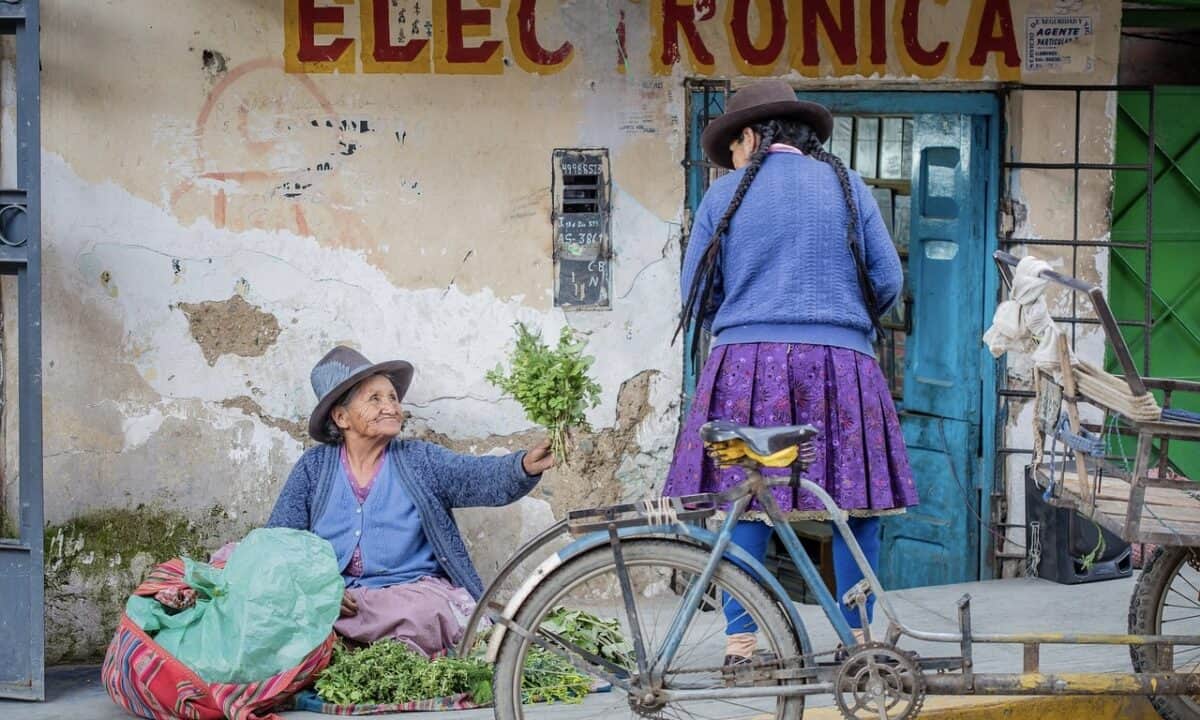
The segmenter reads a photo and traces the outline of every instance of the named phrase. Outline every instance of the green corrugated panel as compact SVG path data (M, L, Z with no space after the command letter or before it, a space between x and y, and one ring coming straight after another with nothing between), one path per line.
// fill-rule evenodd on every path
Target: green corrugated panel
M1152 193L1153 231L1151 275L1153 328L1150 343L1150 376L1200 380L1200 263L1196 262L1200 246L1200 122L1200 87L1171 87L1157 89L1155 109L1155 181ZM1114 249L1110 265L1110 302L1118 319L1141 321L1144 315L1145 253L1139 250ZM1146 172L1118 171L1114 180L1112 240L1139 243L1146 240ZM1116 154L1118 163L1143 163L1147 162L1149 93L1128 92L1120 94ZM1200 481L1200 444L1176 442L1169 447L1170 460L1187 476ZM1144 334L1140 328L1125 328L1124 333L1138 367L1143 372ZM1191 396L1172 401L1173 406L1200 412L1200 398ZM1109 357L1110 370L1117 370L1115 362Z

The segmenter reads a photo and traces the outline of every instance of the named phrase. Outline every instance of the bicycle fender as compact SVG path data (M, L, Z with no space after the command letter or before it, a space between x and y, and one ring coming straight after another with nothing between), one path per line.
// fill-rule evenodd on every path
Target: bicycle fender
M501 616L507 620L513 620L530 595L545 578L573 558L610 543L608 532L598 531L579 538L542 562L521 585L507 603ZM804 623L787 593L777 578L761 563L731 542L723 555L727 560L735 561L768 591L783 608L800 643L802 653L810 652L811 646ZM622 540L659 538L680 540L711 551L717 541L717 534L700 527L684 523L673 525L628 527L617 531ZM494 664L507 629L503 624L497 623L489 640L487 660Z

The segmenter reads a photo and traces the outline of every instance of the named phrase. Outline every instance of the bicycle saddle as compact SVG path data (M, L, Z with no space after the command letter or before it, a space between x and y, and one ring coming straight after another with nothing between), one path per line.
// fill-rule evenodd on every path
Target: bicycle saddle
M701 427L700 434L704 444L726 442L737 439L742 441L755 453L762 456L769 456L812 439L819 433L812 425L802 425L759 428L727 421L710 421Z

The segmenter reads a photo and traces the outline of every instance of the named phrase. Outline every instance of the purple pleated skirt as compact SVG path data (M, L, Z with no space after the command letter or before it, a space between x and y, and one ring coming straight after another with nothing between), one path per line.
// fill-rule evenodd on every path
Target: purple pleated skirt
M705 454L698 429L708 420L726 420L761 427L811 423L820 433L815 442L816 459L804 475L824 488L841 507L855 515L889 514L919 503L897 413L885 377L874 358L849 349L819 345L768 343L717 345L703 368L694 397L679 438L663 493L670 496L706 492L720 492L746 480L743 468L718 469ZM812 494L784 487L772 490L781 510L792 515L819 517L823 507ZM787 476L790 469L766 469L764 475Z

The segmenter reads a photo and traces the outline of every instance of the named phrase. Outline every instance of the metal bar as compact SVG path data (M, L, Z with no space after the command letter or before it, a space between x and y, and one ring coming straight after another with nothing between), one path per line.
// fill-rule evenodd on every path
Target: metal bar
M875 120L876 126L876 146L874 178L882 178L882 154L884 139L884 119L881 117Z
M15 267L24 266L28 261L28 253L26 249L27 244L19 247L14 247L0 243L0 266L6 266L10 269Z
M1087 293L1098 287L1078 279L1072 276L1062 274L1052 270L1043 270L1039 276L1078 291ZM993 255L996 260L1004 263L1014 268L1019 264L1020 258L998 249Z
M1027 673L1013 674L975 674L974 679L974 694L981 695L1192 695L1200 693L1200 674L1176 673L1143 674L1139 673L1065 673L1057 674ZM932 695L959 695L960 680L950 674L925 675L926 691Z
M1087 633L1030 633L1020 634L974 633L971 639L973 643L1024 645L1030 643L1045 645L1089 645L1172 644L1194 646L1200 646L1200 635L1146 635ZM914 639L935 642L959 643L961 638L958 632L924 632L901 626L901 633Z
M851 123L850 156L849 163L851 169L857 169L857 147L859 116L851 116Z
M1025 643L1023 651L1023 674L1037 673L1039 669L1039 652L1040 646L1036 643Z
M664 690L660 694L667 702L675 702L697 700L711 700L742 699L760 697L789 697L827 694L833 691L833 683L819 683L788 685L766 685L751 687L718 687L701 690Z
M1035 397L1035 393L1032 391L1013 389L1003 388L998 391L999 396L1015 399L1031 399Z
M1200 392L1200 382L1165 378L1150 378L1144 377L1143 381L1146 386L1155 389L1161 389L1166 391Z
M1143 84L1117 84L1066 84L1062 85L1046 84L1022 84L1013 88L1014 92L1031 91L1045 91L1062 92L1071 91L1077 88L1087 92L1104 92L1140 90L1144 91L1152 88L1154 86Z
M643 678L649 678L649 665L640 620L628 571L624 561L619 535L615 524L611 524L608 530L615 566L621 589L628 622L633 636L633 640L638 666L639 676Z
M1079 201L1080 195L1079 180L1080 166L1081 104L1081 91L1076 87L1074 95L1074 150L1073 161L1075 165L1073 169L1073 220L1072 241L1076 244L1071 245L1072 259L1072 275L1078 277L1079 227ZM1071 293L1071 313L1073 317L1078 317L1078 299L1075 293ZM1071 347L1075 347L1077 339L1077 325L1072 324L1070 328L1071 332Z
M40 110L40 8L38 0L26 0L20 5L1 9L24 13L25 21L17 26L16 36L17 128L17 184L27 192L27 210L25 220L28 236L25 246L26 263L17 270L19 304L18 358L20 538L30 548L30 598L32 611L28 620L31 666L30 698L44 700L44 560L43 539L44 517L42 420L42 352L41 203L40 157L41 153Z
M1010 238L999 240L1000 245L1012 247L1020 245L1035 246L1072 246L1106 248L1144 249L1148 246L1144 243L1103 241L1076 241L1061 239Z
M1052 320L1059 323L1066 323L1086 325L1098 325L1103 323L1099 318L1083 318L1064 316L1052 316ZM1114 323L1117 327L1131 327L1144 328L1144 323L1139 320L1115 320Z
M1004 163L1005 169L1076 170L1145 170L1145 165L1139 164L1095 163L1059 163L1012 161Z
M970 594L964 594L957 603L958 611L960 634L961 673L960 684L964 693L969 692L972 686L973 676L971 613L970 608Z
M1153 193L1155 181L1154 168L1157 151L1156 140L1156 95L1155 86L1150 88L1148 111L1147 146L1146 231L1147 244L1151 243L1153 236ZM1151 374L1151 354L1153 319L1152 296L1152 251L1149 246L1145 252L1144 295L1144 312L1145 328L1143 334L1143 366L1142 371L1146 374Z

